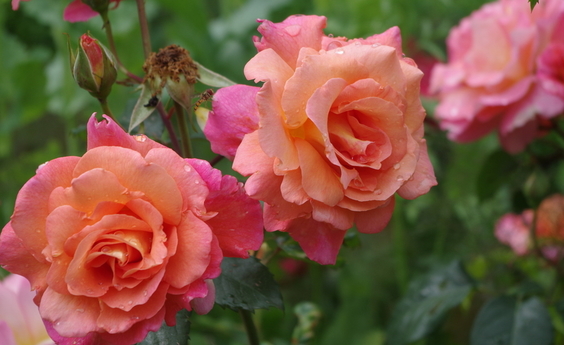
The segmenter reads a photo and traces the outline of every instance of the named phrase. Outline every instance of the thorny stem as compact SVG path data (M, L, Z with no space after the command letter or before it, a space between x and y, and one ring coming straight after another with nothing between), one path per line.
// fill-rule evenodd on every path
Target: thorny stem
M120 70L130 78L134 80L138 83L142 83L144 79L132 73L128 70L125 67L121 62L118 55L113 35L111 23L109 19L108 12L106 11L100 14L104 23L103 26L109 46L110 50L114 56Z
M239 309L239 312L242 318L246 331L249 342L250 345L260 345L260 343L257 330L253 320L251 312L247 310Z
M138 10L138 14L141 32L143 45L144 54L146 60L152 52L151 43L149 29L146 15L145 6L144 0L136 0Z
M188 158L193 158L193 156L188 128L188 125L185 118L183 109L182 105L177 102L174 102L175 109L178 121L179 128L181 136L183 152L183 157Z

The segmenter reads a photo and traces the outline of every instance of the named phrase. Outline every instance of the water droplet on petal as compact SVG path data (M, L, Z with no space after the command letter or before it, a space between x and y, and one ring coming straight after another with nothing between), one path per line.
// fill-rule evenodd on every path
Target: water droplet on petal
M330 43L329 43L327 47L327 50L330 50L335 49L341 47L342 47L342 43L338 41L334 41Z
M401 167L401 163L397 163L396 164L395 163L393 167L396 171L397 170Z
M398 182L402 182L405 181L404 177L400 175L398 175L396 179Z
M75 310L80 313L84 313L85 310L81 308L79 308Z
M192 170L191 166L187 165L185 165L184 168L185 171L189 172L193 171Z
M293 37L297 36L300 32L301 30L301 26L297 25L292 25L285 28L284 29L288 34L289 35Z
M136 141L141 142L145 142L147 140L147 136L145 135L135 135L133 136Z
M133 302L131 299L129 302L128 300L128 305L132 305L133 303Z
M341 55L345 53L345 51L341 48L337 48L336 50L335 48L335 53Z
M329 38L333 38L335 36L333 34L329 34L328 36Z
M373 192L377 195L381 195L382 194L382 190L381 189L377 189Z
M129 318L132 320L138 320L141 318L137 316L133 316Z
M143 296L147 296L148 292L149 291L145 290L143 292Z
M375 48L381 45L382 44L376 43L375 43L370 46L374 48Z

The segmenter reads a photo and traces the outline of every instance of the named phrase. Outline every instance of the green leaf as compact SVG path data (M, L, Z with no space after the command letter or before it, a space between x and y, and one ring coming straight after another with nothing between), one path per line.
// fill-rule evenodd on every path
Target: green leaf
M129 125L128 132L130 132L139 125L151 115L159 101L158 97L153 95L150 87L146 81L141 87L141 94L132 112Z
M321 318L322 314L319 308L313 302L300 302L294 308L294 313L298 319L298 323L293 331L292 338L292 344L301 345L305 345L309 344L313 341L315 334L315 330Z
M223 307L227 307L236 311L242 309L252 311L256 309L265 309L271 307L283 309L283 301L278 286L269 270L255 258L252 257L247 259L231 258L224 258L221 266L222 273L214 282L216 289L216 303Z
M435 330L450 309L460 304L470 292L474 283L467 274L458 260L445 267L440 268L419 279L412 281L405 296L399 303L394 310L388 330L388 345L405 344L418 340Z
M515 297L501 296L489 301L480 311L475 320L471 333L471 345L527 345L531 344L540 345L547 345L552 344L553 336L553 330L549 313L546 308L538 297L534 297L526 300L521 300Z
M200 76L199 81L209 86L214 87L225 87L235 85L236 83L221 75L208 69L199 63L195 62L198 68L198 72Z
M533 10L536 5L539 1L540 0L529 0L530 5L531 9L531 11Z
M163 323L162 327L156 332L149 332L144 341L137 344L139 345L167 345L171 344L176 345L184 345L188 344L190 328L190 323L189 319L190 313L184 309L177 313L176 318L177 324L171 327Z
M483 165L478 175L477 184L477 193L480 200L483 201L492 197L502 185L509 181L508 177L519 167L518 162L510 155L504 151L498 150L489 155Z

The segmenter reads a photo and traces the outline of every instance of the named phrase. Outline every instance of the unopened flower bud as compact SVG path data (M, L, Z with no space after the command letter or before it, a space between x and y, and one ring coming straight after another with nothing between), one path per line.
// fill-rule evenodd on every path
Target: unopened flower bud
M197 66L192 59L188 51L176 45L171 45L161 49L156 53L152 53L146 61L143 67L146 73L146 79L149 83L154 95L159 95L164 87L175 102L180 104L187 110L191 110L192 98L194 94L194 85L199 77Z
M78 51L75 57L71 54L72 74L80 87L90 92L95 97L99 99L106 99L117 77L117 71L113 56L110 51L106 48L97 40L87 34L85 34L80 37Z

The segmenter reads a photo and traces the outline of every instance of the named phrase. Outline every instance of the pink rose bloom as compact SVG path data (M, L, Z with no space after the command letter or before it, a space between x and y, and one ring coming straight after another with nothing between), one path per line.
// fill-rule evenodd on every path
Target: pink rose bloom
M409 200L426 193L436 182L423 137L425 112L419 100L419 84L423 74L410 59L402 57L400 32L397 27L365 39L347 39L343 37L332 37L322 34L327 18L316 16L291 16L281 23L260 20L259 31L264 37L253 39L259 53L245 66L245 76L257 82L264 82L263 86L243 91L237 85L223 89L223 97L215 99L206 130L207 135L237 138L241 133L246 132L240 143L234 139L230 152L235 151L233 169L249 177L244 188L251 197L264 201L265 226L268 231L285 230L298 242L309 258L322 264L334 263L346 231L354 225L362 233L377 233L386 226L393 212L395 193ZM239 119L243 123L257 117L258 123L237 128L234 136L232 126L223 126L221 121L214 121L214 117Z
M531 13L529 3L519 0L500 0L484 6L460 22L459 26L452 29L447 39L449 62L445 64L439 64L434 68L431 79L431 91L439 94L440 102L436 110L436 116L452 140L463 142L474 141L497 128L502 146L510 153L519 152L535 138L543 134L540 124L562 113L564 109L564 99L562 84L562 50L561 45L547 49L562 40L562 23L564 19L564 2L560 0L541 0ZM542 82L543 78L548 78L551 82Z
M95 11L89 6L80 0L74 0L65 8L63 16L64 20L72 22L86 21L93 17L97 16L99 13ZM11 4L13 10L18 10L20 1L31 1L29 0L12 0ZM113 8L116 8L121 0L110 0L110 3L114 1L115 5Z
M501 217L496 224L495 229L495 236L503 244L509 245L516 254L521 256L527 254L530 246L530 230L534 214L532 210L527 210L520 214L512 214L514 213L507 214Z
M219 275L223 256L248 257L248 251L258 249L263 240L260 204L246 195L240 183L233 176L224 176L205 161L181 158L174 151L143 136L129 136L112 120L97 122L93 114L88 124L88 151L81 157L63 157L44 163L18 193L13 216L0 234L0 263L5 269L27 277L37 294L35 300L52 338L60 344L72 344L77 341L82 344L132 344L143 340L149 331L158 331L164 319L169 325L174 325L177 311L184 308L202 313L208 312L214 304L214 288L211 280Z
M0 344L5 345L54 345L54 342L48 335L36 305L34 304L33 299L35 295L31 290L29 281L22 276L13 274L4 278L0 283Z

